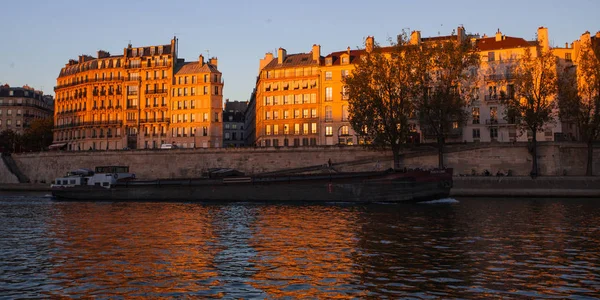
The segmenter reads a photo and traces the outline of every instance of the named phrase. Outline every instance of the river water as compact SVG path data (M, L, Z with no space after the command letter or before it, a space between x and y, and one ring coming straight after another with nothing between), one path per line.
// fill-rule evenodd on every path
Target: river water
M378 205L300 205L157 203L132 203L54 202L43 194L5 194L0 194L0 298L201 298L287 299L306 298L404 298L429 299L466 298L470 299L519 298L594 299L600 295L600 199L446 199L425 204Z

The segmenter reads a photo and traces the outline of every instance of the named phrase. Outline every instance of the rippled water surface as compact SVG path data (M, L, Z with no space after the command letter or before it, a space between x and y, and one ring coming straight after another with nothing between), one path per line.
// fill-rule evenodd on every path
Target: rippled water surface
M56 298L60 297L131 298L395 298L443 299L452 298L554 298L593 299L600 296L600 200L457 199L433 202L426 204L386 205L274 205L240 204L217 205L184 203L132 203L54 202L43 195L0 194L0 298Z

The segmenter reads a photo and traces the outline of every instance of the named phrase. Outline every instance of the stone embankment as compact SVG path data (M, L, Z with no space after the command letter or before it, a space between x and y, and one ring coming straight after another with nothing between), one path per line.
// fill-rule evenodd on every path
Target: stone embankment
M538 177L534 179L525 176L507 177L503 176L497 177L488 176L458 177L454 176L454 184L450 194L453 197L536 197L553 198L558 197L571 198L575 197L600 198L600 177L566 176L560 176Z

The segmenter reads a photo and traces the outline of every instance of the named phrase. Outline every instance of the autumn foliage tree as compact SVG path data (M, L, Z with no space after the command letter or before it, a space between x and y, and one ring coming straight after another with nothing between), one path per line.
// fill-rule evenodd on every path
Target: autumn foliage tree
M554 113L556 105L554 99L558 90L556 66L556 57L549 51L543 51L539 49L533 52L529 49L526 49L524 54L518 64L516 64L512 72L515 91L515 97L507 97L502 100L505 105L505 115L507 120L514 120L521 131L529 131L532 135L530 150L532 157L532 165L531 176L535 178L538 174L537 141L537 132L542 131L545 125L554 121Z
M559 117L566 122L572 122L576 124L580 137L587 145L587 155L586 176L593 176L593 143L600 138L600 45L593 46L588 40L582 47L576 66L568 66L559 73L558 90L558 102L560 110Z
M366 50L352 73L344 79L349 95L349 117L350 123L355 132L370 142L367 144L372 147L383 148L390 147L393 154L395 168L400 168L400 151L409 134L409 121L410 115L413 110L413 100L419 92L418 76L414 70L418 68L420 51L417 46L409 45L405 32L389 47L383 48L373 44L366 43Z

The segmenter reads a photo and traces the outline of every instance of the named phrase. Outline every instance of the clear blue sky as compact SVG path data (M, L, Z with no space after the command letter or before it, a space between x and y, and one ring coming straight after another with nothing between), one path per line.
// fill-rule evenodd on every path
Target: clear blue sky
M200 53L218 57L220 70L225 80L224 97L233 100L248 100L258 72L259 59L267 52L283 47L290 53L310 52L312 44L320 44L322 56L332 52L361 46L365 37L371 35L379 42L385 44L388 37L393 37L403 30L420 30L423 37L449 34L462 23L467 32L493 35L499 27L504 35L534 39L538 26L548 27L551 44L560 45L577 39L587 30L593 34L600 30L598 15L600 4L599 0L550 0L460 1L356 0L336 1L331 0L279 1L177 0L81 1L59 0L54 1L34 0L3 1L1 6L0 29L0 83L15 86L29 85L52 94L58 73L68 60L82 54L95 55L99 48L120 55L130 40L134 47L167 44L175 34L179 39L179 57L191 61L197 60Z

